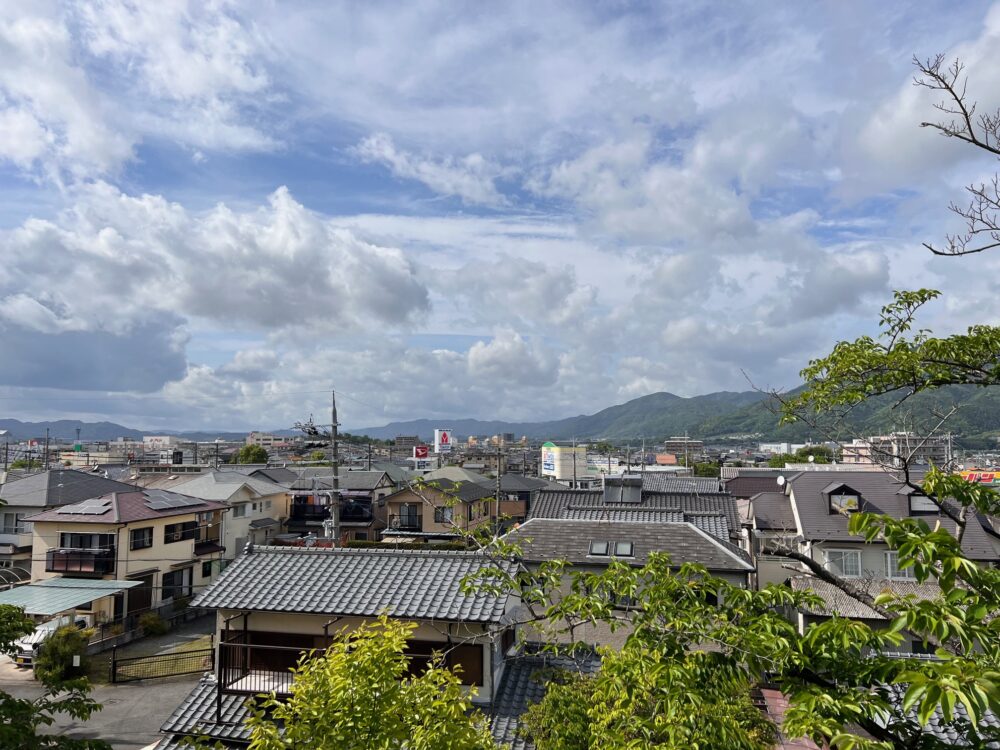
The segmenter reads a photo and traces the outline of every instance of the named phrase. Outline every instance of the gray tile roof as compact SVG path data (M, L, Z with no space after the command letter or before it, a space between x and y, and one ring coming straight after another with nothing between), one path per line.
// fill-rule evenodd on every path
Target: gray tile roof
M297 473L285 467L267 467L255 469L250 473L250 476L258 477L271 482L287 487L300 477Z
M0 488L0 497L10 506L44 507L76 503L117 491L133 491L137 488L133 485L105 478L99 475L71 469L55 469L32 474L23 478L9 481Z
M600 664L599 657L594 653L588 651L575 658L552 655L521 655L508 658L501 684L494 703L491 721L493 738L503 746L509 745L510 750L533 750L535 746L531 741L519 735L520 719L530 704L540 701L544 696L554 672L565 671L592 674L598 671Z
M822 493L832 486L846 485L861 495L861 511L885 514L897 518L910 517L909 500L905 487L894 475L881 471L839 472L835 473L806 471L788 477L795 505L802 524L802 533L806 540L857 541L858 537L849 533L847 516L829 511L829 498ZM974 560L997 560L998 556L980 520L976 517L967 524L962 546L967 556ZM944 529L954 534L956 525L946 515L920 515L932 526L939 521Z
M242 488L246 487L252 496L270 496L287 493L287 488L262 478L227 470L218 470L178 476L173 481L168 477L159 477L145 486L167 489L177 486L177 491L189 496L216 501L227 501Z
M575 564L605 565L612 561L610 557L594 557L589 554L591 541L633 542L634 558L619 558L635 565L645 565L651 552L668 552L672 563L678 565L688 562L700 563L710 570L744 572L753 568L747 555L730 544L712 536L687 523L639 523L535 518L507 534L507 540L521 544L524 559L529 562L562 559Z
M392 481L384 471L376 471L341 471L338 475L339 489L347 491L352 490L368 491L373 490L381 484L385 486L392 486ZM295 481L289 485L292 490L307 490L314 489L327 490L332 488L332 471L328 468L302 470L303 474Z
M959 749L1000 750L1000 741L991 738L1000 736L1000 718L991 710L986 711L975 728L981 736L970 736L972 727L969 716L961 701L955 701L953 722L945 722L939 707L931 716L928 724L924 729L948 747ZM907 685L890 685L886 687L889 692L889 699L901 711ZM917 723L917 707L913 707L907 717L912 721Z
M760 530L796 532L796 525L790 499L782 492L767 492L758 494L751 498L752 512L756 528Z
M838 615L854 619L884 620L883 617L870 607L831 584L808 575L798 575L790 577L792 589L796 591L813 591L824 599L825 606L810 610L809 614L824 616ZM911 594L920 600L931 600L941 595L940 587L934 581L921 583L880 578L860 578L849 580L853 585L873 596L886 592L891 592L901 596Z
M642 484L645 491L656 492L690 494L717 494L723 491L720 479L708 477L678 477L671 474L660 472L648 472L642 474Z
M641 503L605 502L602 491L568 490L543 490L538 492L530 510L530 518L553 518L661 523L691 522L720 538L729 540L739 533L740 525L739 513L734 499L729 494L714 494L704 495L643 492Z
M25 517L26 522L57 522L67 524L89 523L98 524L119 523L123 524L168 517L193 515L198 513L229 509L225 504L158 489L145 490L129 487L127 491L113 492L81 502L50 509Z
M744 475L733 478L724 482L725 489L736 498L749 498L764 492L776 492L780 490L777 480L777 475L773 476Z
M217 683L214 675L206 674L168 718L162 726L161 731L169 734L183 736L190 735L195 736L204 735L214 740L232 740L248 743L250 739L250 732L243 723L252 713L246 708L247 696L223 694L222 701L221 723L217 723Z
M384 612L398 618L485 622L500 622L507 607L508 596L462 593L462 579L497 564L478 552L274 547L252 546L191 604L198 607L306 613L347 616L375 616ZM502 563L512 571L514 563Z

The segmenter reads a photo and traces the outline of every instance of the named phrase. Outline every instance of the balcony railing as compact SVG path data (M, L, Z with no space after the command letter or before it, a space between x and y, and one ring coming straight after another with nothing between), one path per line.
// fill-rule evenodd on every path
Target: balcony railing
M422 514L400 514L396 515L392 514L389 515L388 523L389 529L418 531L422 530Z
M330 508L326 506L310 505L292 505L290 513L290 520L303 522L314 521L321 521L330 517Z
M57 548L46 551L46 572L86 575L99 575L114 574L116 566L116 555L114 549L92 549Z
M238 642L220 642L218 653L218 667L217 674L221 693L255 695L274 692L278 695L289 695L294 675L292 671L303 655L311 652L295 647L254 645ZM323 654L321 650L315 654Z

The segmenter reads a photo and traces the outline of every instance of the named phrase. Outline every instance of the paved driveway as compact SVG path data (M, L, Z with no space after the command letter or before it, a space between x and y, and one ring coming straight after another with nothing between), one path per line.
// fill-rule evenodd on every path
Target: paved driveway
M122 750L138 750L160 739L159 727L190 691L198 680L198 675L161 679L121 685L97 685L92 692L93 697L105 707L86 722L76 721L66 716L58 716L50 732L61 730L67 736L74 738L101 739ZM34 698L42 693L37 683L32 680L30 670L18 670L7 657L0 656L0 689L20 698Z

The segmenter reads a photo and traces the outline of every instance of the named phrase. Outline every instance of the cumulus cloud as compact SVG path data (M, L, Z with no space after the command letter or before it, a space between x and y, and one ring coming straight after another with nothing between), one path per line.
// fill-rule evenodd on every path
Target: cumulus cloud
M495 180L503 174L503 170L477 153L458 158L434 159L417 155L398 149L390 136L384 133L376 133L362 140L354 150L361 160L368 163L378 163L388 167L395 176L420 182L436 193L460 198L464 203L498 207L508 203L495 186Z
M493 382L503 382L512 386L523 386L542 387L554 384L557 373L557 364L555 358L540 346L530 344L516 332L510 329L502 329L488 342L479 341L471 347L467 355L469 372L471 376Z

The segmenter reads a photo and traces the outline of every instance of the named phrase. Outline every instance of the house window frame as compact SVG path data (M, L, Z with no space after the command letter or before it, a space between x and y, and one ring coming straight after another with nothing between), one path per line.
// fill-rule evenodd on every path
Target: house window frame
M915 574L912 566L902 569L898 567L898 550L887 550L884 554L886 577L892 580L907 581L915 581Z
M133 551L151 548L153 547L154 527L151 526L129 529L129 549ZM140 540L147 543L137 544L137 532L146 532Z
M863 560L861 550L846 548L830 548L824 550L825 556L825 567L843 578L860 578L863 574ZM842 560L846 559L849 554L857 560L857 573L850 573L845 571L845 566L841 564L836 568L831 568L831 554L843 555Z
M454 523L454 507L449 505L447 506L434 506L434 522L440 524L449 524Z
M247 503L240 503L238 504L234 504L232 508L233 512L232 518L243 518L247 516Z
M611 557L611 545L612 543L605 540L590 540L588 555L595 557Z

